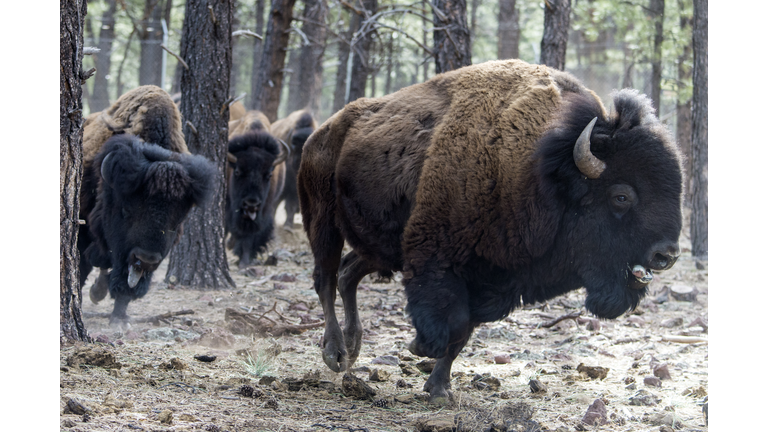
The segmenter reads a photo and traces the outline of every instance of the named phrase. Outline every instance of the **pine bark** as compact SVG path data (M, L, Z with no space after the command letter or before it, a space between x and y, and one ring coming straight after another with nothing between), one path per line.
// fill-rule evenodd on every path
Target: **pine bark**
M82 80L83 38L84 19L87 13L86 0L61 0L60 5L60 247L60 343L74 340L79 341L90 341L82 319L82 292L79 279L79 255L77 244L79 225L79 198L82 175L82 132L83 126L82 107Z
M114 38L114 33L116 6L116 0L106 0L107 7L102 15L98 43L99 53L94 54L94 58L97 71L94 77L93 89L90 106L90 112L96 112L101 111L110 106L110 100L108 92L108 82L106 78L109 74L111 63L112 45Z
M164 11L160 0L146 0L143 20L141 21L140 44L141 48L140 53L139 85L153 85L162 86L162 75L161 64L162 50L160 46L163 36L163 31L161 21Z
M351 102L359 98L364 97L368 78L372 71L370 63L370 55L374 34L369 24L364 26L364 22L371 16L375 14L378 6L378 0L361 0L356 4L363 14L352 13L350 32L353 36L351 44L351 51L353 56L351 74L349 78L349 91L346 103Z
M508 59L519 58L519 40L520 36L519 17L519 12L516 4L516 0L499 0L498 28L498 32L497 53L498 59Z
M566 55L568 36L570 25L571 0L545 0L545 6L544 31L541 43L541 54L540 63L564 71Z
M263 112L271 122L276 122L283 79L283 71L289 38L289 31L295 0L273 0L265 38L257 84L254 89L254 98L257 102L255 108Z
M678 98L676 112L676 135L677 141L684 155L686 156L684 168L685 190L685 206L691 207L692 192L691 183L692 168L691 164L692 158L692 101L687 90L688 85L692 80L692 68L688 65L692 55L692 43L690 38L685 45L678 59ZM691 30L692 22L692 17L684 14L684 0L678 0L679 10L681 11L680 20L680 27L683 34L685 34Z
M339 64L337 69L333 103L333 113L343 108L346 103L346 91L347 67L350 51L349 41L351 38L351 33L347 32L338 40L338 56Z
M693 54L694 58L693 75L693 91L692 114L693 122L692 145L692 171L693 175L692 190L691 237L693 256L707 258L708 254L708 50L708 0L694 0L693 37Z
M663 31L664 11L665 4L664 0L650 0L649 4L648 13L650 18L653 22L654 30L654 34L653 49L651 61L652 66L651 89L651 98L654 106L660 115L661 101L662 56Z
M434 0L433 5L433 23L435 28L433 33L435 64L436 74L460 68L471 64L471 46L470 33L467 23L466 0Z
M178 244L171 249L165 282L201 289L233 288L235 284L230 275L224 247L224 206L226 157L229 108L226 102L229 96L229 82L232 60L231 42L233 7L233 0L187 0L183 27L181 56L190 68L183 70L181 78L181 113L186 122L184 128L185 140L192 154L200 154L214 162L218 169L211 200L205 208L193 207L184 223L183 234Z

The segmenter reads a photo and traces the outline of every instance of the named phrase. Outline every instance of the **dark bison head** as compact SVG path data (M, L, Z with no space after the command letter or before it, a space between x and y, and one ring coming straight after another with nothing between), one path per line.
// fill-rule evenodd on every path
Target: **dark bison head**
M562 123L543 137L539 153L538 173L544 196L557 196L564 207L555 260L567 268L587 290L586 308L599 317L614 318L635 307L646 292L654 271L670 269L680 254L678 239L681 232L683 187L681 156L668 132L655 115L649 99L632 90L623 90L614 94L614 112L606 118L592 98L574 97L566 103Z
M128 301L143 296L147 292L152 273L167 255L179 236L182 222L193 205L203 205L210 195L215 168L211 162L201 156L185 155L169 151L154 144L148 144L131 135L116 135L108 140L94 160L93 169L98 171L102 179L95 207L89 218L91 232L96 241L87 248L86 255L92 264L102 267L111 267L109 289L116 302L113 317L124 318Z
M289 152L281 153L279 141L265 131L254 131L233 138L229 141L228 152L229 164L232 171L229 181L228 195L233 218L248 220L255 222L261 219L266 205L266 201L270 186L270 181L274 168L285 160Z

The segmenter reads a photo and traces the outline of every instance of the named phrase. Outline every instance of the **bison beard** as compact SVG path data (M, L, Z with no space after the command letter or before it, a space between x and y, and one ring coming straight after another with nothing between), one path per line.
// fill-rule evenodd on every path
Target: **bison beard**
M84 184L98 184L93 208L86 216L87 233L79 242L81 257L81 285L94 265L103 270L92 292L92 300L97 301L105 297L107 288L115 302L110 322L127 320L126 308L129 302L145 295L148 291L152 275L179 236L182 222L193 205L204 205L211 193L211 185L215 171L213 164L203 157L175 153L154 144L144 143L135 136L125 134L112 137L103 146L84 177ZM111 267L108 278L104 272Z
M583 286L587 288L586 308L599 317L614 318L635 307L646 292L654 270L668 270L679 256L678 238L682 227L682 176L680 152L655 115L648 98L628 89L613 94L614 112L609 115L596 95L567 73L517 60L488 62L439 75L428 81L377 99L359 99L338 112L312 134L305 145L297 182L302 216L315 259L314 280L326 320L322 357L333 371L349 369L359 354L362 332L356 304L356 286L364 276L373 272L403 271L409 313L418 334L409 347L414 354L439 358L424 388L434 401L450 397L450 367L478 324L503 318L519 305L543 301ZM336 286L344 304L345 326L341 330L334 308ZM341 259L345 240L353 250Z

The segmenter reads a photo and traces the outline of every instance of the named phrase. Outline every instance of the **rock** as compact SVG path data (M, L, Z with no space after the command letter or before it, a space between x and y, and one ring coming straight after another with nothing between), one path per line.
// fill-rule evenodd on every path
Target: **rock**
M672 318L662 321L660 325L663 327L667 328L671 328L678 327L683 325L683 318L679 317L675 318Z
M680 417L673 412L668 412L664 412L655 414L650 416L648 420L651 424L655 426L670 427L676 429L681 429L685 426L682 422Z
M102 346L94 345L79 345L74 352L67 360L67 365L71 367L79 368L80 365L85 365L102 367L106 369L121 369L123 365L116 361L114 354L109 350Z
M431 373L433 370L437 360L435 359L426 359L421 361L416 364L416 368L420 370L421 372L426 373Z
M396 383L396 387L399 388L412 388L413 386L413 385L408 383L404 380L402 379L398 379L398 380Z
M159 413L158 415L158 419L161 423L170 425L171 423L172 425L173 418L173 414L171 410L167 409L166 409Z
M377 369L374 369L370 372L369 377L369 381L374 382L383 382L388 380L390 376L390 373L386 371Z
M692 302L695 301L698 293L698 290L694 287L683 285L673 285L670 289L670 294L672 298L678 301Z
M582 363L577 367L577 371L586 375L591 379L600 379L602 380L606 378L608 373L610 369L608 368L597 366L586 366Z
M279 273L281 274L271 276L271 280L282 282L295 282L296 280L296 276L292 274L286 273Z
M266 260L264 263L264 265L271 266L276 266L278 262L278 260L276 256L274 255L270 255Z
M165 342L171 342L176 341L178 337L183 340L191 340L200 336L198 333L176 329L168 327L161 327L147 330L145 334L148 340L157 340Z
M385 365L398 365L400 364L400 360L396 356L388 355L383 355L385 356L381 356L374 358L371 362L372 364Z
M700 387L691 387L685 390L682 394L682 395L687 396L692 396L698 398L700 398L708 395L707 390L702 386L698 386Z
M661 402L661 398L645 390L641 389L634 396L630 397L630 405L637 406L654 406Z
M419 373L417 370L410 366L405 364L400 364L401 371L404 375L409 376L418 375Z
M481 390L488 390L495 391L499 389L501 384L499 378L493 377L490 373L486 373L481 375L477 374L472 378L471 383L472 387Z
M591 426L600 425L604 425L609 422L608 418L607 411L605 404L602 400L598 398L589 406L586 413L581 421L585 424Z
M178 416L178 420L186 422L196 422L200 421L200 419L193 415L184 413L186 414L181 414Z
M300 301L300 302L292 304L288 307L288 310L293 310L300 311L304 312L309 311L309 307L302 301Z
M202 362L213 362L218 357L214 355L195 355L194 358L195 359Z
M511 362L511 358L510 358L509 354L499 354L494 356L494 362L497 364L507 364Z
M545 384L540 381L536 379L531 379L529 382L529 386L531 389L532 393L545 393L547 392L547 388Z
M91 415L99 411L95 405L89 402L74 398L68 398L68 399L64 408L63 413L64 414L87 415Z
M671 375L669 371L667 363L663 363L653 367L653 373L655 377L657 377L662 380L666 380L671 379Z
M651 376L649 377L645 377L644 380L644 384L647 386L651 386L660 388L662 387L662 383L660 379L656 377Z
M451 432L457 430L457 426L455 423L455 415L448 415L438 416L432 415L428 417L422 417L416 420L414 424L414 430L417 432Z
M265 271L261 268L257 267L250 267L246 269L245 268L244 273L245 275L251 277L262 277L265 275Z
M345 396L360 400L366 400L371 399L376 395L376 391L368 385L361 379L346 372L342 380L342 392Z
M160 365L161 368L167 370L183 370L187 369L187 367L186 363L185 363L179 359L174 357L168 363L164 363Z
M277 410L279 406L279 404L276 398L272 396L262 405L265 408L271 408L269 409Z

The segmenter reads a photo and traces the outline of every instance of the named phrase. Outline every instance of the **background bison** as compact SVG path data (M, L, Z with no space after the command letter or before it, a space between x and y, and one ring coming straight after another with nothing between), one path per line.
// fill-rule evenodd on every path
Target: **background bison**
M302 217L315 259L314 282L326 319L322 358L333 371L346 370L357 358L361 346L362 330L355 299L358 282L368 273L402 270L410 315L417 334L409 347L412 353L439 359L424 388L435 401L449 396L451 365L479 323L501 319L522 304L542 301L583 286L587 288L586 309L600 317L614 318L639 304L655 271L670 268L679 254L678 238L682 227L682 179L680 154L646 98L626 89L613 95L614 112L608 115L597 96L568 74L546 67L514 60L489 62L456 70L378 99L359 99L331 117L306 142L298 179ZM345 326L342 333L334 309L336 283L345 308ZM353 250L341 259L345 239Z
M285 162L290 151L266 131L256 130L230 138L228 148L229 168L225 215L225 229L231 235L228 245L239 258L239 267L243 268L251 264L252 259L259 253L264 251L268 242L272 239L274 230L274 217L279 197L285 183Z
M277 138L287 143L291 149L291 153L286 163L285 186L279 200L284 201L286 214L285 226L292 229L295 214L299 212L299 206L296 180L301 160L303 147L307 139L318 126L309 109L295 111L285 118L276 121L271 127L272 134Z

